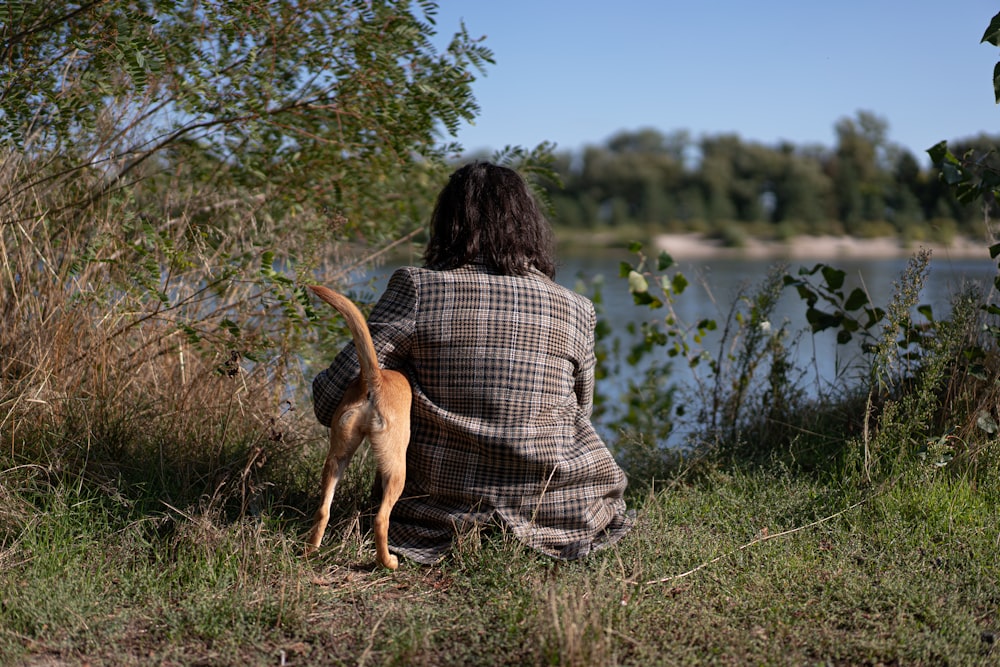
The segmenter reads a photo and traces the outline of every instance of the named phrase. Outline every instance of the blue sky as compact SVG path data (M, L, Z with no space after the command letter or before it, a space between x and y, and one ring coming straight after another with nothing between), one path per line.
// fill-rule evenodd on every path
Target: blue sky
M437 29L449 37L463 19L471 36L484 36L497 61L473 86L482 110L474 125L463 126L457 137L468 151L512 145L531 147L548 139L567 151L600 144L616 132L651 127L665 132L687 129L694 139L733 131L745 140L774 145L781 140L832 147L835 143L834 123L861 110L872 111L889 122L888 138L926 160L925 150L941 139L951 140L986 132L1000 135L1000 108L995 104L991 80L1000 49L978 42L1000 4L979 0L844 0L838 1L802 0L660 0L440 0Z

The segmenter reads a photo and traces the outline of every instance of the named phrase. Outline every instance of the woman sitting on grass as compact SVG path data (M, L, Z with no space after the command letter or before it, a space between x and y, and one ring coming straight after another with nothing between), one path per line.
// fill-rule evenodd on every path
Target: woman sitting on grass
M424 266L397 269L367 322L382 366L407 373L414 393L405 490L390 519L390 549L421 563L434 563L447 551L456 535L479 525L500 525L528 545L558 559L576 559L615 542L632 527L623 497L627 479L590 423L594 385L594 308L590 301L556 283L552 232L523 179L512 169L477 161L455 171L437 199ZM360 372L355 349L350 343L313 382L315 416L327 426L347 386Z

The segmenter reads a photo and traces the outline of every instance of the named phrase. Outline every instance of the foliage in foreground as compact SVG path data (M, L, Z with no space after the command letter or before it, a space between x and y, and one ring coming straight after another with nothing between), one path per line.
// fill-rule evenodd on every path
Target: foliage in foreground
M849 288L844 271L823 263L788 274L786 266L776 265L756 285L746 284L728 312L719 317L686 322L676 304L690 284L665 251L652 263L635 243L636 262L623 262L620 272L638 306L663 314L632 328L633 344L623 352L620 337L608 343L609 327L599 327L599 366L605 373L616 372L622 362L634 367L620 406L602 395L598 404L599 418L619 432L619 454L638 478L656 477L658 466L669 472L681 457L715 457L739 463L780 460L796 469L869 485L904 470L915 458L932 456L941 464L962 470L998 466L991 454L996 435L1000 346L996 318L999 312L979 285L967 285L954 295L945 317L918 302L932 260L929 251L916 252L897 282L892 300L882 305L872 303L862 287ZM797 364L797 346L803 333L774 317L779 301L799 298L812 334L833 335L822 347L837 347L850 362L833 378L820 378ZM990 251L1000 254L1000 244Z

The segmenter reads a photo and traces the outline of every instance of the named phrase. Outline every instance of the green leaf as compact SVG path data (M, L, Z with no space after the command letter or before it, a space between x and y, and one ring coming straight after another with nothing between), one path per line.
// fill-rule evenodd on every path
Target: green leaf
M884 309L877 307L873 309L866 309L866 313L868 317L868 321L865 323L864 327L866 330L871 328L876 324L884 320L886 314Z
M947 146L947 141L940 141L926 151L929 155L933 164L939 164L945 161L949 153Z
M965 181L968 177L964 169L957 165L947 162L941 165L941 173L942 177L947 184L952 185Z
M265 251L261 257L261 263L262 271L268 270L273 271L274 251Z
M844 305L844 309L850 311L857 310L869 304L868 296L862 288L855 288L851 293Z
M189 342L193 344L197 344L201 339L201 337L197 330L185 323L180 323L179 327L185 334Z
M293 291L294 297L299 303L305 312L306 320L312 322L317 320L317 313L313 305L312 299L304 286L298 284Z
M848 317L843 317L841 323L841 327L844 331L851 332L856 332L860 327L858 321L852 318Z
M648 306L652 309L660 308L663 304L660 300L648 293L649 292L639 292L633 293L633 300L636 305L641 305Z
M628 277L630 273L633 269L632 265L627 262L623 261L619 263L619 277L623 278Z
M632 294L648 293L648 283L645 277L636 271L633 270L629 272L628 277L629 289Z
M958 185L955 192L956 199L963 204L969 204L975 201L981 194L981 188L975 183L964 182Z
M25 11L26 0L8 0L7 4L7 14L6 18L13 21L22 17Z
M846 272L828 265L824 265L821 270L824 278L830 290L838 290L843 286L846 275Z
M793 283L795 287L800 299L804 301L809 306L815 305L819 298L819 295L813 290L809 284L804 281Z
M811 326L811 330L815 333L831 328L839 326L841 322L842 318L838 316L827 313L814 308L807 308L806 315L807 320Z
M628 246L628 250L633 253L637 253L641 251L643 246L642 242L635 241L631 241Z
M689 283L683 274L677 273L673 278L671 282L672 290L675 294L679 295L684 292Z
M997 13L992 19L988 27L985 31L981 40L981 43L987 42L996 46L1000 46L1000 13Z
M996 243L989 247L989 252L991 259L996 259L997 256L1000 255L1000 243Z
M1000 184L1000 171L987 167L981 172L981 181L983 186L990 188L997 188Z
M657 267L659 271L663 271L673 266L675 262L673 258L670 254L663 250L658 257L658 262Z

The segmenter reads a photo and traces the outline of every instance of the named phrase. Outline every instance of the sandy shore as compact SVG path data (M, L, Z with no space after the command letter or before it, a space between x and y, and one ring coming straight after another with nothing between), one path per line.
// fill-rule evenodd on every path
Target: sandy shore
M989 241L958 238L949 246L927 243L915 243L907 245L893 238L866 239L835 236L799 236L787 242L764 241L751 239L741 248L725 247L719 242L694 233L688 234L667 234L656 236L653 242L657 251L666 251L679 261L695 259L726 257L737 257L757 259L777 259L826 261L841 258L863 258L878 259L910 256L922 248L932 250L932 257L989 259Z

